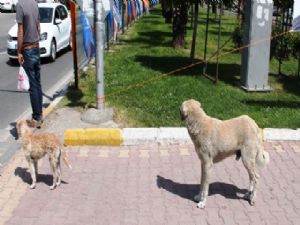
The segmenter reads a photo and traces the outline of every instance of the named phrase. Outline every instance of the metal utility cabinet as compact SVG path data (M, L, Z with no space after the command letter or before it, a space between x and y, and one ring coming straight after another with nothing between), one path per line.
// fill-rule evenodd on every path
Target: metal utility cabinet
M249 47L243 49L242 56L241 81L241 87L248 91L270 91L271 89L268 84L268 80L270 51L270 41L272 26L273 2L272 0L247 0L245 8L245 16L244 33L243 40L244 46L249 44Z

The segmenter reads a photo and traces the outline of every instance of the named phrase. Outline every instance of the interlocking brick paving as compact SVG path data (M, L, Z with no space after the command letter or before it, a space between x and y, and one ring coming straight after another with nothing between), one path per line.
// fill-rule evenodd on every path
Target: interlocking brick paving
M53 180L47 157L40 163L37 187L33 190L29 190L30 175L27 169L27 164L21 152L14 157L5 169L1 170L0 183L0 224L19 225L44 224L58 225L129 224L156 224L188 225L193 224L264 224L277 225L300 224L300 142L267 142L264 149L270 153L270 164L260 171L261 178L259 180L256 205L251 207L242 197L248 187L248 175L241 161L237 161L232 157L214 165L207 204L204 210L198 209L192 197L199 192L200 172L200 162L195 153L192 145L181 145L163 146L157 145L110 147L76 147L68 148L68 155L74 170L69 170L62 162L62 185L53 191L48 190Z

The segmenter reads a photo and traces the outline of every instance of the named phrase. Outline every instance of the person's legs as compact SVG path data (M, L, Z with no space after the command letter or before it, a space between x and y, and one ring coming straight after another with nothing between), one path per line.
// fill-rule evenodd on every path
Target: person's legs
M32 110L33 111L32 116L33 119L37 121L41 121L42 119L42 91L40 77L40 60L39 49L37 48L34 48L30 49L24 50L23 54L24 62L23 66L26 72L29 79L30 87L29 91Z

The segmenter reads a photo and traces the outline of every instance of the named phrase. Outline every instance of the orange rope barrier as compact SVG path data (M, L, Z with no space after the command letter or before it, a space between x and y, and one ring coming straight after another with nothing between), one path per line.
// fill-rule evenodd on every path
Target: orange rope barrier
M103 96L97 97L98 100L104 100L105 98L113 95L122 93L134 88L141 86L143 86L153 81L158 80L164 77L193 67L200 64L204 63L204 61L200 61L200 62L195 63L176 69L171 71L167 73L162 74L156 77L153 77L147 80L142 81L138 83L131 85L126 88L117 90L112 92L108 94ZM258 45L263 42L269 40L271 40L280 36L282 36L290 32L291 31L287 31L279 34L262 39L248 44L238 48L236 48L232 50L219 55L215 55L209 58L207 61L208 62L216 58L217 57L221 58L222 57L233 53L234 52L241 50L248 47Z

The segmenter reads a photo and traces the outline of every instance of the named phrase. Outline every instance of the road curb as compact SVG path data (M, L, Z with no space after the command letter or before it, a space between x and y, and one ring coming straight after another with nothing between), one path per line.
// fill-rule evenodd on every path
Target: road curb
M190 138L186 128L182 127L168 128L170 127L163 127L161 128L125 128L121 129L117 128L98 128L76 129L69 129L64 132L64 145L108 145L117 146L121 145L125 146L138 145L142 145L154 143L165 144L193 144ZM300 141L300 129L292 130L294 129L279 129L268 128L264 129L263 128L264 138L265 141Z
M123 139L121 129L115 128L88 128L84 129L70 129L65 131L64 134L64 144L67 145L99 145L120 146L123 141Z

